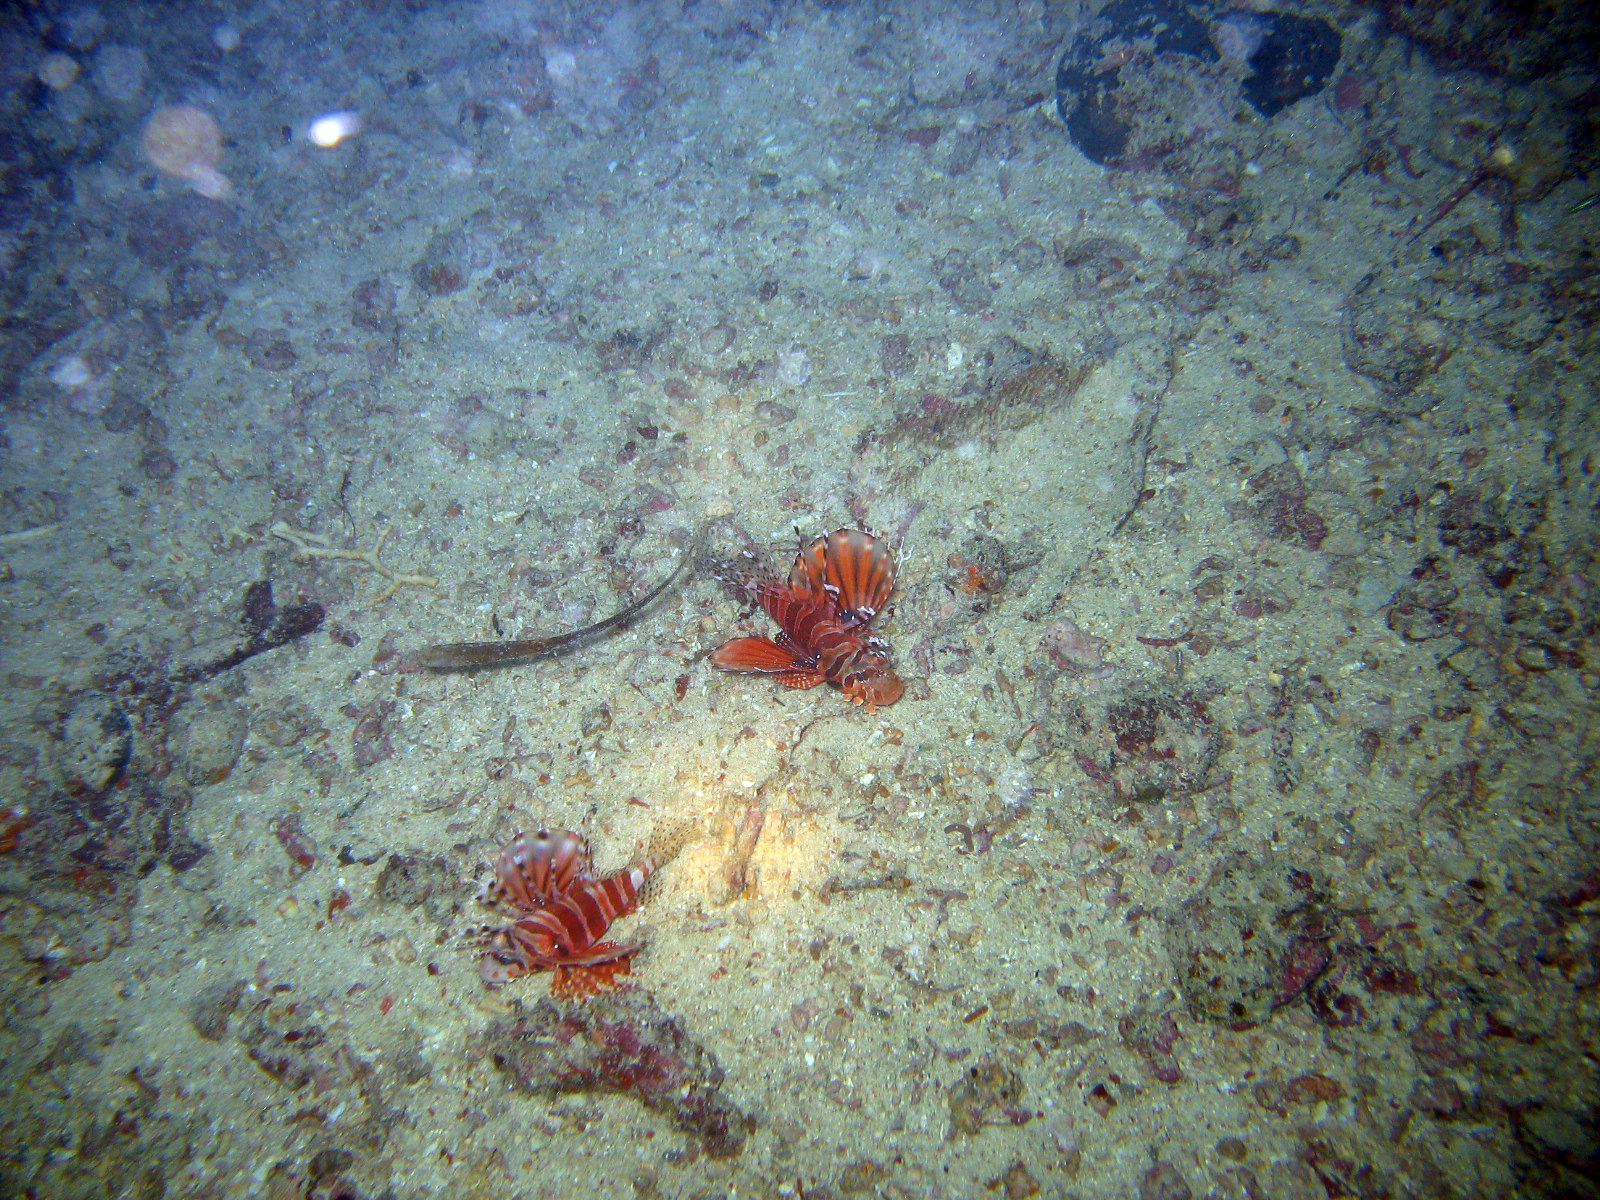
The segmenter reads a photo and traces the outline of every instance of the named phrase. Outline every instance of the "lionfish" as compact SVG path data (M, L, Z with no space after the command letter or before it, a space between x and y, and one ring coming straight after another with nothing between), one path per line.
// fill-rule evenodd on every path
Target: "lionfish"
M775 637L753 636L730 639L709 656L715 666L732 672L770 674L788 688L810 688L826 681L839 686L845 698L871 712L899 700L905 686L889 666L887 642L869 632L867 626L889 598L895 582L895 569L884 539L853 529L839 529L802 546L786 581L743 574L735 582L754 597L781 629Z
M642 941L602 941L614 921L637 910L645 883L672 853L646 851L623 869L601 877L593 876L586 839L571 830L540 829L530 836L519 832L495 860L493 879L481 890L480 900L515 915L509 923L480 931L484 952L479 971L485 983L496 985L545 968L552 971L551 994L563 998L582 998L615 985L615 976L629 974L631 956L643 946Z

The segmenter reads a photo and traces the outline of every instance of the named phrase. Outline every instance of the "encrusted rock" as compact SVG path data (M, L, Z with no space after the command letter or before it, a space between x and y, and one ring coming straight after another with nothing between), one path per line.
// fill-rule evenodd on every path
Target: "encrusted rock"
M702 1151L714 1159L738 1156L755 1122L719 1092L724 1073L711 1053L692 1039L677 1019L659 1009L648 990L628 988L583 1001L561 1002L545 998L530 1008L513 1001L513 1016L493 1024L475 1041L475 1056L486 1056L508 1077L516 1090L547 1096L588 1092L632 1094L649 1108L668 1113L677 1127L697 1140Z

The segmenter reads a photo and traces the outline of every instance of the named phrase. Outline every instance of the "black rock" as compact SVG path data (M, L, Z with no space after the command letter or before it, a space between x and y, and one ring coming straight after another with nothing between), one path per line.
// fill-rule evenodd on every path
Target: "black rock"
M1270 118L1289 105L1322 89L1338 64L1342 51L1342 37L1324 20L1285 13L1272 13L1263 15L1269 27L1261 46L1247 61L1252 71L1243 82L1244 98L1263 116Z

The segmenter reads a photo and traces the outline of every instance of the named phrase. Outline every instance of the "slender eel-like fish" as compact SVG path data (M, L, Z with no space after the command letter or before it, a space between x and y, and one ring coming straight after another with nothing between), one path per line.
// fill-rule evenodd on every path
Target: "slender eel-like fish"
M555 654L602 634L622 627L649 607L676 583L688 565L695 560L706 533L703 526L684 551L677 564L664 580L642 597L598 622L560 634L528 639L464 642L435 645L421 651L418 661L423 668L439 671L465 671L518 664Z

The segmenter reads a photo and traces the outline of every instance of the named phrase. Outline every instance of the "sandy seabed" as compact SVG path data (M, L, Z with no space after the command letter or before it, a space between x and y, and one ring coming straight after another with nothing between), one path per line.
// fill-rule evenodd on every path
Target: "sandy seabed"
M267 3L180 20L163 5L7 17L0 598L6 687L0 693L0 1179L8 1196L519 1197L1576 1197L1596 1194L1597 607L1593 72L1460 59L1353 6L1304 8L1340 30L1344 54L1327 85L1267 119L1238 100L1242 68L1164 59L1138 112L1140 149L1114 167L1079 154L1056 112L1056 65L1083 12L1010 5L321 5L295 30ZM580 830L605 871L684 822L699 831L614 934L645 941L624 987L588 1001L552 1001L544 975L486 989L474 940L487 859L519 828ZM880 711L713 670L704 655L730 636L773 631L714 575L752 551L783 573L803 534L867 527L895 546L896 592L876 622L908 691ZM615 612L666 576L703 528L708 541L682 582L625 629L522 667L439 675L416 657L433 642L560 634ZM143 120L178 100L216 116L231 193L212 200L140 159ZM363 131L326 150L302 135L314 115L358 111Z

